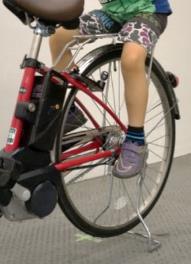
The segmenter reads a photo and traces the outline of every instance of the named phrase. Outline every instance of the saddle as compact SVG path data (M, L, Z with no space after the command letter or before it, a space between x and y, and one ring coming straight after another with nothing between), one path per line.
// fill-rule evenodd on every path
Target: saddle
M4 5L12 12L25 24L27 23L26 14L32 21L35 17L46 23L54 25L58 24L62 25L67 24L69 25L71 21L73 22L77 20L78 20L79 16L82 14L84 6L84 0L29 0L3 0Z

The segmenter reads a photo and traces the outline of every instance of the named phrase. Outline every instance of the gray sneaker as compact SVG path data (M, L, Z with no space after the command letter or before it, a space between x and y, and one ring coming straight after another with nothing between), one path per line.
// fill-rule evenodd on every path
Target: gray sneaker
M113 170L113 175L120 178L129 178L139 174L144 167L148 154L147 145L138 145L135 143L128 141L130 142L125 142L123 143L121 148L121 152L118 159L115 164Z

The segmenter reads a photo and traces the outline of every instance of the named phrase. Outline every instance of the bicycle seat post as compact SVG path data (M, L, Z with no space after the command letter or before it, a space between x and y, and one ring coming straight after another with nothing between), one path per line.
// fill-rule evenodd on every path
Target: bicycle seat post
M55 30L54 26L45 25L41 23L37 22L36 26L34 28L34 33L33 40L31 46L30 52L28 56L29 58L37 60L38 58L41 46L43 37L47 37L54 33L55 31Z
M36 33L33 38L33 39L30 52L29 54L29 58L34 59L38 59L40 49L42 42L42 38L44 38L40 35L36 35Z

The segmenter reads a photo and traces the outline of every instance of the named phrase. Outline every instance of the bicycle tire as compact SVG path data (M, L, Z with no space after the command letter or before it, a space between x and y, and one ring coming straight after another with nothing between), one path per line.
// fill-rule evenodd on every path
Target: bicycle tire
M160 101L158 104L153 106L154 112L160 103L160 110L163 109L163 121L158 120L157 130L165 130L164 143L164 149L161 155L163 155L160 162L156 157L156 161L152 162L148 166L146 174L146 180L151 181L149 177L154 177L155 173L155 169L158 170L155 184L157 185L150 191L146 189L144 195L154 195L150 198L145 199L140 208L142 217L146 217L152 209L158 200L163 190L168 178L173 158L175 142L175 125L174 108L175 106L171 96L171 89L172 89L165 72L159 63L154 58L152 68L151 79L158 90L156 90ZM91 194L84 203L84 205L79 205L81 197L80 193L80 189L82 189L82 196L84 195L83 191L83 187L71 189L74 187L85 184L89 178L83 181L76 181L76 185L72 185L72 188L67 186L67 180L65 180L70 173L66 171L62 178L59 190L59 203L60 207L69 220L78 228L84 232L93 236L104 237L116 236L128 231L137 225L140 221L135 212L132 212L131 218L124 220L121 224L120 219L118 223L111 224L109 219L114 218L115 221L116 214L123 214L119 211L129 206L130 202L126 204L124 199L131 198L120 196L115 205L117 204L117 210L104 220L102 224L95 223L96 219L91 219L89 215L89 209L87 200L91 199ZM93 74L96 70L101 68L109 62L116 61L120 61L120 57L122 49L122 44L116 45L107 45L94 51L87 55L79 62L81 74L82 73L88 76L93 76ZM71 105L75 99L76 95L76 91L72 90L65 106L63 117L63 124L66 120ZM148 141L150 155L155 155L155 149L162 148L158 142L162 139L158 139L153 141ZM56 157L58 158L60 154L63 135L63 125L59 132L57 138ZM116 183L123 186L124 192L127 196L126 184L130 185L131 181L136 181L128 179L124 184L124 181L115 178L114 181L123 181L123 183ZM91 211L96 211L95 207L100 198L97 194L90 205L94 207ZM146 61L146 65L148 66L150 59L149 56ZM147 140L155 132L151 131ZM93 177L92 185L96 184ZM147 188L153 183L144 183L148 184ZM103 194L100 190L99 196ZM134 197L134 192L130 194ZM155 112L154 116L159 114ZM160 131L156 132L159 133L161 138ZM108 223L104 223L107 219ZM149 111L147 115L150 115ZM151 191L155 194L150 193Z

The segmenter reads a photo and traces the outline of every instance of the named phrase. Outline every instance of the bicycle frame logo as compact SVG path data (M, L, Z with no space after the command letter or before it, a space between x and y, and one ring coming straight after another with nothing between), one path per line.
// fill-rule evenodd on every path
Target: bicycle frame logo
M14 144L14 140L16 135L17 129L15 128L10 128L8 136L7 143L9 145L13 145Z

